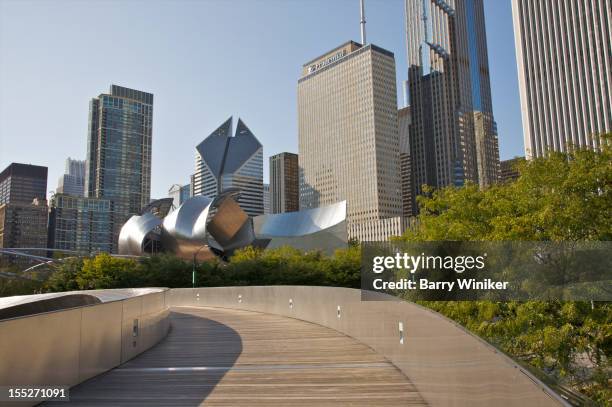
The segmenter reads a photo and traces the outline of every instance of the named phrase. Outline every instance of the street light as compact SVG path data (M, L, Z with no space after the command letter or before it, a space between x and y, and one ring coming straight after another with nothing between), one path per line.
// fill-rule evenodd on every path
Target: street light
M193 257L193 261L192 278L192 288L195 288L196 272L196 259L197 255L200 251L203 248L208 246L204 245L203 245L198 248L198 250L194 253Z

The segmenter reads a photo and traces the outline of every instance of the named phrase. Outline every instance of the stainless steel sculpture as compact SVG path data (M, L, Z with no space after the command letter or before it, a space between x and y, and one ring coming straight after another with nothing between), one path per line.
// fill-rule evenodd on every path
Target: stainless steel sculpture
M254 236L251 220L235 201L239 191L230 188L214 199L210 199L204 196L197 196L189 199L164 219L161 236L163 248L174 253L181 258L203 260L209 259L215 256L227 257L237 248L245 246L253 242Z
M178 208L171 212L162 220L149 212L130 218L122 228L119 240L119 254L141 255L152 251L147 249L148 242L160 241L162 250L171 252L184 259L202 261L216 257L227 259L237 249L250 245L271 248L288 245L303 250L321 250L327 253L347 245L346 214L346 201L329 206L297 212L258 216L251 219L237 202L240 191L236 189L228 189L213 200L204 196L196 196L187 200Z

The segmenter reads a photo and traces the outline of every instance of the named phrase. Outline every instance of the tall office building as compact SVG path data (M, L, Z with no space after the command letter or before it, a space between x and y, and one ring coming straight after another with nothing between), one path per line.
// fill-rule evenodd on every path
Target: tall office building
M302 75L298 82L298 111L300 187L300 209L313 208L347 200L347 226L349 237L365 241L386 240L389 236L402 234L402 214L401 187L398 175L400 171L395 62L393 53L371 44L363 45L350 41L303 65Z
M193 177L193 187L194 195L203 195L213 199L222 191L232 188L240 189L239 205L249 216L256 216L264 213L263 189L263 147L241 119L238 119L235 135L232 137L233 118L231 117L199 144L196 148L196 171Z
M140 212L150 201L153 94L114 85L111 85L109 93L100 95L90 101L87 167L85 186L87 197L92 198L107 199L111 201L113 217L113 252L117 252L117 242L120 230L129 217Z
M48 247L58 249L75 251L87 254L99 252L111 252L113 244L113 225L112 220L111 203L108 199L89 198L61 193L56 193L51 199L50 203L49 220Z
M485 186L497 180L498 163L496 127L492 109L484 13L482 0L405 0L408 61L408 82L412 121L410 128L410 145L414 179L414 195L420 195L424 184L436 187L451 185L462 186L467 180Z
M292 153L284 152L270 157L269 161L270 179L270 205L271 213L279 213L299 211L299 182L298 155Z
M401 186L402 208L402 217L406 220L410 217L415 215L416 202L413 193L412 166L411 162L409 133L411 122L411 118L410 107L405 107L398 110L398 122L400 162L400 178Z
M575 0L569 1L547 0L513 0L512 4L525 151L527 158L543 156L548 150L566 151L569 145L598 149L598 141L595 135L612 131L612 13L612 3L608 0Z
M68 157L66 161L65 173L59 178L56 193L61 193L76 196L84 196L84 189L86 161L82 160L75 160Z
M0 247L7 248L46 248L47 242L47 207L46 203L47 181L47 167L16 163L12 163L0 173Z
M17 204L23 203L27 204L31 204L34 199L45 200L47 192L47 175L48 171L47 167L26 164L12 163L0 173L0 204L12 203Z

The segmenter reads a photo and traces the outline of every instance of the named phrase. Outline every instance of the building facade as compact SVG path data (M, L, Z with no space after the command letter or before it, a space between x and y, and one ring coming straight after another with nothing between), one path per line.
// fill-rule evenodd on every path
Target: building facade
M240 196L237 200L240 205L249 216L256 216L264 213L263 183L263 147L241 119L238 119L235 135L232 137L233 118L231 117L199 144L196 148L196 169L193 179L193 196L203 195L211 199L231 188L236 188L240 190Z
M114 85L111 85L109 93L100 95L90 101L87 167L85 186L87 197L110 200L112 205L114 242L112 252L116 254L118 236L121 228L131 215L138 214L150 201L153 94Z
M264 215L266 215L272 213L271 211L270 190L270 184L264 184L263 186L264 200Z
M12 163L0 173L0 248L47 248L46 238L47 232L47 215L48 210L46 202L47 184L47 167L26 164ZM17 258L10 261L18 261L21 259Z
M398 125L400 152L400 174L401 186L402 208L402 216L405 220L416 214L416 198L413 194L413 179L410 151L410 143L409 134L411 122L411 118L410 107L405 107L398 110Z
M492 108L484 12L482 0L405 0L406 22L406 36L408 56L408 97L411 109L410 144L414 181L414 197L421 194L423 185L442 187L449 185L462 186L467 180L485 186L498 179L493 174L498 170L499 157L495 155L497 140L496 128ZM475 117L476 112L481 119L478 132L481 142L477 144Z
M513 181L519 178L520 174L517 166L526 159L523 157L516 157L511 159L505 160L500 161L500 182L504 183Z
M299 143L300 211L342 201L347 201L347 228L349 238L365 241L372 240L384 240L390 236L401 234L401 217L402 213L399 148L395 62L393 53L371 44L363 45L350 41L303 65L302 75L298 82L298 117ZM387 219L398 218L394 222Z
M299 178L298 155L292 153L284 152L270 157L269 161L270 175L270 205L271 213L281 213L299 211Z
M65 173L59 178L56 193L61 193L76 196L84 196L84 189L86 166L86 161L82 160L75 160L67 157L66 164Z
M545 156L547 151L566 151L569 146L585 147L597 149L599 145L596 135L612 131L612 17L610 11L612 5L609 0L592 0L572 1L542 0L536 1L512 0L512 6L525 150L526 158Z
M0 173L0 204L6 204L10 203L17 204L31 204L34 199L45 200L47 192L47 175L48 171L48 167L17 163L12 163Z
M50 200L48 247L58 249L69 250L89 254L100 252L111 252L113 245L113 218L111 210L112 206L110 200L104 199L82 197L66 194L55 194Z
M173 199L173 207L177 208L184 202L191 197L191 184L182 185L178 184L174 184L169 188L168 192L168 196Z
M48 210L46 200L35 198L31 203L10 203L0 204L0 248L47 248L47 232ZM47 253L45 251L37 254Z

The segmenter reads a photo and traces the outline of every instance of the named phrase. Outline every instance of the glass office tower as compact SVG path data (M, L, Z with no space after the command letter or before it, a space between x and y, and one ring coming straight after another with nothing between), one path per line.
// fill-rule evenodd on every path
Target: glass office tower
M405 0L408 70L409 101L411 109L410 142L411 163L414 171L414 196L420 195L423 184L437 187L452 185L461 186L468 180L485 187L497 181L499 169L499 159L497 133L492 108L483 3L479 0Z
M65 173L59 178L56 193L63 193L75 196L84 196L84 185L86 166L86 161L67 158L66 162Z
M117 252L117 242L120 229L130 216L137 214L150 202L150 192L153 98L153 94L114 85L111 85L110 92L93 99L90 103L86 185L87 197L107 199L111 201L113 217L113 252Z

